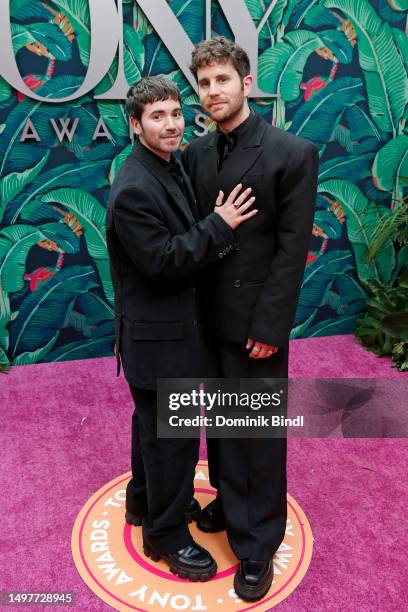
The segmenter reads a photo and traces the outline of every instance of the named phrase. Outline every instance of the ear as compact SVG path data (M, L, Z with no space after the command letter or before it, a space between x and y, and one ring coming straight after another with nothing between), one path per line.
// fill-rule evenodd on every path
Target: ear
M248 75L243 78L244 95L248 97L252 91L253 85L253 75Z
M141 133L141 127L139 122L135 117L131 117L130 119L133 129L134 132L138 137Z

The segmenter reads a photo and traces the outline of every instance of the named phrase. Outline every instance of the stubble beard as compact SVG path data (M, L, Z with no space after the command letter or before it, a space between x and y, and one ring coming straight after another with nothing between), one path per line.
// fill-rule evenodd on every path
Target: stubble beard
M217 119L216 115L210 115L212 120L215 121L221 128L225 124L235 119L241 113L243 108L245 104L245 99L244 95L240 95L239 103L237 100L237 106L233 107L233 109L225 115L218 119Z

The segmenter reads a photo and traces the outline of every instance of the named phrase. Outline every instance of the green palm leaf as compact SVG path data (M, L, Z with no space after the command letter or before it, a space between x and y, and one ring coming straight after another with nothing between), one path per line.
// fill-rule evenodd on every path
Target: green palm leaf
M19 195L10 207L10 223L15 223L25 206L34 200L38 199L40 194L47 192L53 188L59 187L63 185L71 186L75 186L79 184L85 189L92 190L103 186L108 183L107 174L109 161L105 160L100 161L78 162L58 166L45 172L33 181L29 193L25 192Z
M11 95L12 91L10 86L1 76L0 78L0 103L5 101L9 99Z
M331 8L337 8L343 12L356 28L358 39L358 53L360 65L364 73L370 111L372 117L379 128L397 135L399 121L403 114L408 94L408 78L400 55L397 50L390 25L379 18L374 9L368 2L356 2L352 0L323 0L323 6Z
M85 359L93 357L108 357L113 355L113 348L115 340L115 335L111 335L100 338L92 338L67 344L60 348L48 354L47 358L47 362L57 362L69 360L74 360Z
M353 57L353 48L347 38L345 33L337 29L332 29L319 32L319 35L324 45L329 48L340 63L347 64L351 62Z
M11 23L10 27L13 49L14 53L17 54L19 50L27 45L35 42L35 38L29 31L26 27L20 24Z
M259 57L259 66L258 79L261 89L267 92L277 93L284 101L290 101L295 100L299 97L300 86L303 76L304 67L310 55L319 47L324 46L318 34L304 30L299 30L287 34L282 42L277 43L274 47L268 49Z
M13 47L15 52L26 45L37 41L44 45L47 49L56 59L66 61L70 59L72 55L72 43L66 38L64 34L55 23L40 22L38 23L29 23L23 26L20 24L11 24L11 28Z
M129 145L123 149L120 153L116 155L112 162L109 174L109 179L111 186L116 176L124 162L131 152L133 147L132 145Z
M354 269L353 259L351 253L338 250L333 250L320 256L306 267L294 322L296 326L304 322L310 317L312 313L316 313L316 307L320 305L327 292L331 290L334 281L336 277Z
M381 215L376 204L368 200L353 183L342 180L329 180L318 185L318 193L330 193L339 201L345 212L347 233L354 252L358 274L360 279L366 282L374 280L385 283L389 282L395 263L395 251L392 241L388 240L382 247L373 263L368 261L368 253L371 242L371 238L378 224L381 220Z
M14 358L13 365L29 365L40 361L47 355L54 345L58 339L60 331L56 331L52 338L44 345L32 351L28 351L21 354Z
M111 304L114 300L113 287L110 275L109 260L106 244L105 232L106 214L106 210L93 196L86 192L78 189L71 189L67 188L52 191L42 196L41 201L50 203L53 202L61 204L66 207L69 211L74 213L83 227L86 242L89 254L94 260L100 277L106 297Z
M40 172L48 160L49 152L46 153L42 160L33 167L19 173L17 172L11 173L0 180L0 222L1 222L6 208L10 201L16 197Z
M53 0L54 4L58 6L68 17L75 32L78 43L79 52L81 61L85 66L88 66L90 55L90 39L91 41L89 5L88 0Z
M334 158L320 164L319 169L319 182L330 179L338 178L358 181L366 177L371 176L370 168L372 160L372 153L361 155L346 155Z
M69 268L62 270L26 298L21 305L17 317L9 324L10 334L10 344L13 361L17 359L31 362L38 361L44 357L46 352L50 350L57 339L66 319L74 304L76 298L79 294L87 291L91 288L97 286L95 272L92 267L74 266Z
M143 43L139 37L138 33L131 27L125 24L124 27L124 67L126 78L129 84L132 85L140 79L144 64L145 55Z
M406 33L402 29L396 28L392 28L392 30L396 46L401 56L405 66L405 69L408 70L408 39Z
M326 336L338 334L350 334L354 331L361 313L353 313L348 315L337 316L331 319L322 321L308 329L305 337L309 338L314 337Z
M356 102L364 100L363 91L363 85L361 79L346 77L341 77L335 81L331 82L322 90L317 93L297 110L292 121L289 131L305 138L309 139L323 147L327 144L335 127L338 123L345 108Z
M10 310L9 293L18 291L23 287L24 283L25 264L29 251L37 242L46 238L43 232L38 228L26 225L14 225L0 230L0 318L9 320L11 315Z
M372 170L373 180L377 188L383 191L391 191L395 188L395 195L402 198L404 187L406 188L406 184L400 180L400 176L408 176L408 136L404 135L400 135L390 141L378 151L375 157Z

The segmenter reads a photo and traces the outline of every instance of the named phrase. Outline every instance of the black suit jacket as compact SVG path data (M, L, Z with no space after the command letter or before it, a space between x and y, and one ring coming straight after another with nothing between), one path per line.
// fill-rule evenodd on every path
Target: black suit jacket
M115 297L116 345L119 372L119 356L121 357L126 379L131 384L142 388L155 389L157 377L196 377L214 374L203 370L206 335L201 330L202 314L197 296L196 273L206 265L222 259L234 248L234 233L218 214L211 212L202 221L198 221L194 196L188 178L184 175L188 198L157 157L136 141L132 152L124 163L113 183L107 213L106 233Z
M287 344L297 305L313 223L317 186L318 150L310 141L269 125L256 113L249 127L238 139L237 145L229 155L220 173L217 172L217 134L213 133L200 138L190 144L183 153L182 161L191 180L197 199L201 217L206 216L220 188L227 195L239 182L252 187L257 200L253 206L260 211L253 218L239 226L235 233L240 247L210 271L208 284L216 333L221 338L236 342L245 342L248 337L271 345L283 346Z

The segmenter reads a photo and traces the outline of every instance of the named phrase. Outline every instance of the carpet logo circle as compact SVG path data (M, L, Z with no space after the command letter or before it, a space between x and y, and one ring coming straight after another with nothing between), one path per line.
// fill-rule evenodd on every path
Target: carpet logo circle
M207 549L217 561L218 572L210 581L203 583L191 582L173 575L164 561L156 563L143 555L141 528L128 525L124 521L126 485L131 476L130 472L118 477L105 485L88 500L76 518L72 534L72 553L78 571L87 585L97 596L116 610L145 612L189 610L214 612L224 610L241 612L245 610L267 611L287 597L301 581L307 570L312 556L313 538L309 523L303 511L293 498L288 495L288 519L284 541L274 556L274 580L269 591L261 601L253 603L243 601L238 598L233 589L233 580L238 561L229 546L226 533L208 534L199 531L194 523L190 523L190 530L195 540ZM207 462L200 461L196 468L195 483L195 496L203 507L214 499L215 491L209 484Z

